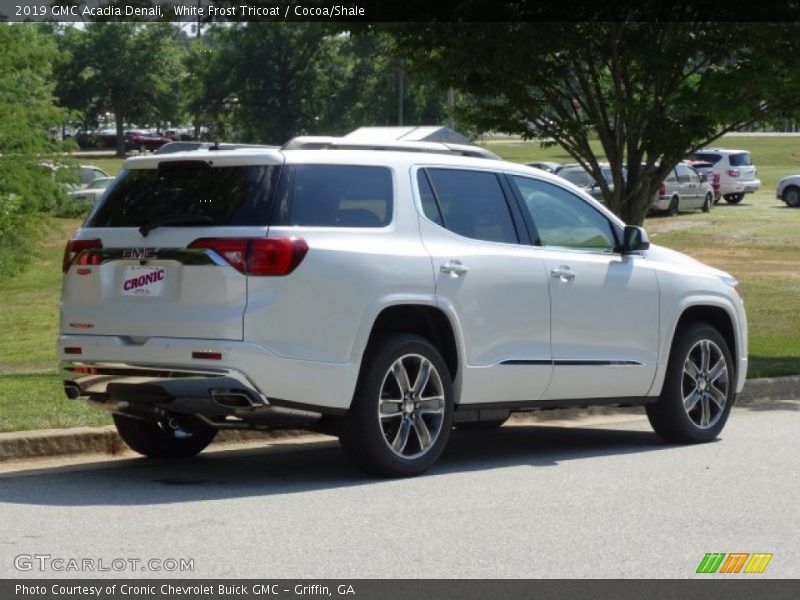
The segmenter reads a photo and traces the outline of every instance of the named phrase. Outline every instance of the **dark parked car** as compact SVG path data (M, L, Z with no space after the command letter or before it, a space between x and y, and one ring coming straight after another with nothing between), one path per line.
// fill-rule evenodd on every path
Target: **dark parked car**
M605 201L603 197L602 190L595 180L593 176L578 164L567 164L559 166L555 171L555 174L583 189L599 202L604 203ZM611 190L613 190L614 186L611 172L611 168L607 165L601 163L600 167L604 178ZM623 176L628 177L626 168L623 172Z

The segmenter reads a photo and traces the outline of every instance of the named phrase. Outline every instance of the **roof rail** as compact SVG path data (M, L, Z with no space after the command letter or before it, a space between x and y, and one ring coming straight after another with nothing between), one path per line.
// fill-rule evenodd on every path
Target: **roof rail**
M320 136L300 136L290 140L281 148L284 150L317 149L338 150L367 150L413 152L435 153L440 154L452 154L464 156L497 160L502 160L499 156L488 150L473 145L432 142L382 141L371 142L367 140L348 140L343 138Z

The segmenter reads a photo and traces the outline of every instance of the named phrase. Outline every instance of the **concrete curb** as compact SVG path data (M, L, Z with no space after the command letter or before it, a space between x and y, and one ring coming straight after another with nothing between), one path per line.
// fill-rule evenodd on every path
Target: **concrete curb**
M89 453L118 454L126 448L112 426L104 426L0 433L0 461ZM800 376L747 380L744 390L737 400L737 405L747 405L768 401L800 399ZM269 432L225 430L218 434L215 444L257 440L265 441L295 437L304 437L310 433L300 430L285 430ZM526 413L522 418L526 420L545 421L588 415L615 414L623 410L603 407L591 407L584 409L571 409Z

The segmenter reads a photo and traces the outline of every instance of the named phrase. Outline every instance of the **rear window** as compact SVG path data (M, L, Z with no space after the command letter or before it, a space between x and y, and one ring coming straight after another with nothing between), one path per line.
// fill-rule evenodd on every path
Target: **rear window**
M730 154L729 159L730 165L734 167L751 166L750 153L739 153L737 154Z
M184 161L172 163L164 163L157 169L135 169L123 171L107 192L104 200L86 222L88 227L137 227L163 219L187 217L208 218L207 226L267 226L271 207L271 201L281 166L262 165L227 167L210 167L201 161Z
M713 153L699 152L691 155L691 160L705 161L713 165L720 161L721 155Z
M335 227L385 227L392 219L393 183L391 171L385 167L346 165L325 165L303 164L294 167L287 184L292 193L282 194L276 224L281 225Z

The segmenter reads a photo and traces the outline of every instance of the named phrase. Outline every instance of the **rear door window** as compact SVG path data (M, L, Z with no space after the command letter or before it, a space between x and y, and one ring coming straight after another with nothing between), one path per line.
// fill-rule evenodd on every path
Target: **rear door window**
M508 204L498 177L495 173L479 171L438 168L432 168L427 170L443 223L445 228L464 237L485 241L517 244L519 240ZM431 215L426 212L426 216L435 220L435 214Z
M373 166L301 164L295 166L287 182L290 192L282 196L275 225L331 227L384 227L391 222L393 206L393 180L391 170L385 167Z
M203 161L170 161L161 164L158 169L133 169L123 171L106 193L103 201L87 221L87 227L135 227L165 219L194 218L205 226L267 226L273 193L280 170L279 165L264 165L225 167L211 167Z

